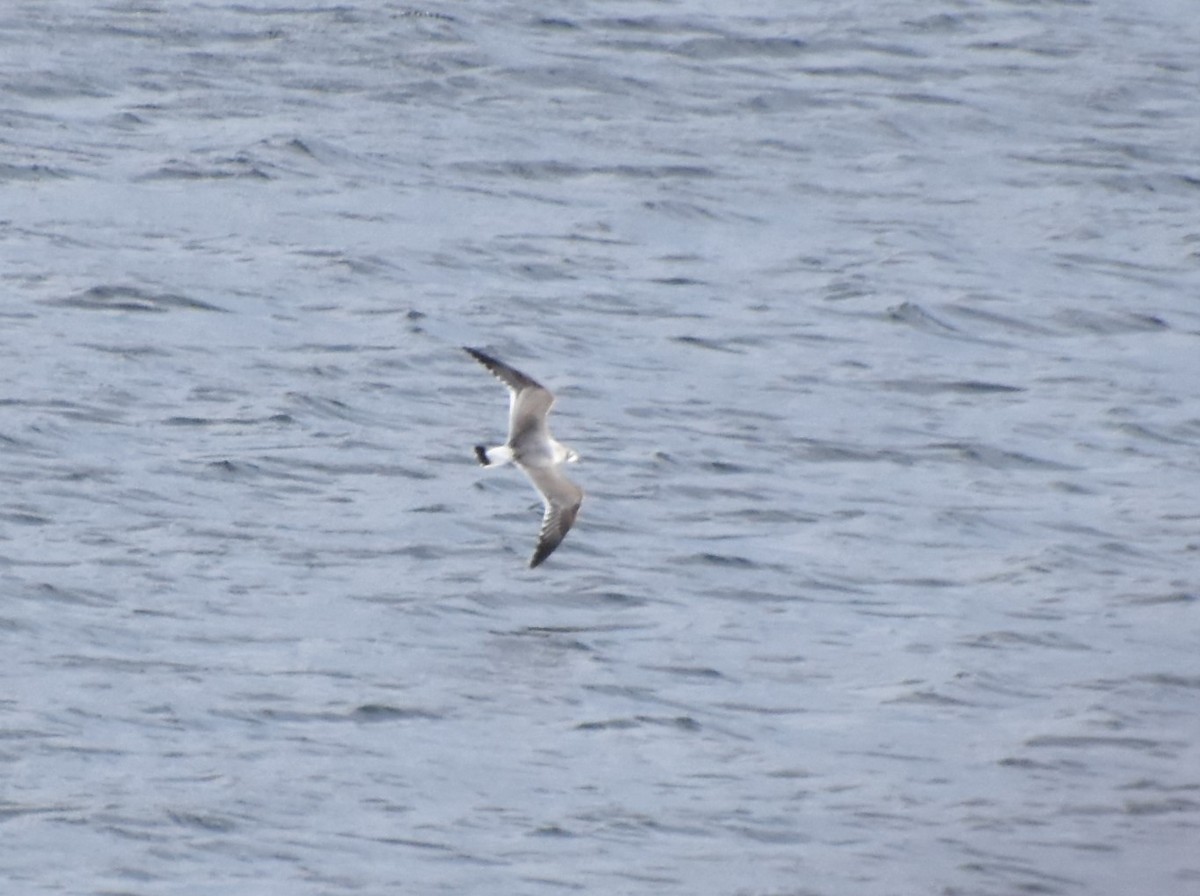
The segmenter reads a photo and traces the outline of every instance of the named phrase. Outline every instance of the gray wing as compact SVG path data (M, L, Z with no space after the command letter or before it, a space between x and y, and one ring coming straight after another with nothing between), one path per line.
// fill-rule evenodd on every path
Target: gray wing
M543 389L541 385L530 377L494 358L478 349L464 346L464 350L490 371L515 393L527 388Z
M530 467L518 464L541 494L545 505L545 511L537 545L529 564L531 568L539 565L558 547L574 523L583 499L583 490L564 476L556 466Z
M508 441L512 443L533 430L547 435L545 417L556 400L551 392L529 376L477 349L463 346L465 350L506 385L511 392Z

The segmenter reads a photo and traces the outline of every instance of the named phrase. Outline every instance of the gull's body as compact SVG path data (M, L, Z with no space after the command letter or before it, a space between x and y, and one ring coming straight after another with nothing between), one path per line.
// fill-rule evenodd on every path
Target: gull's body
M504 383L510 392L509 430L506 444L492 448L475 446L476 457L483 466L497 466L511 461L521 469L539 492L546 506L537 546L528 565L535 567L545 560L563 540L575 520L583 498L583 490L564 476L560 465L580 459L576 452L554 439L548 428L547 416L555 400L553 394L531 378L477 349L463 348Z

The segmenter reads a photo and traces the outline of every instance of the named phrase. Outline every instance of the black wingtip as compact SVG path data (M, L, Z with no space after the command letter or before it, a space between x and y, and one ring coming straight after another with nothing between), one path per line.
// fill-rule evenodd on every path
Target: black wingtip
M548 543L544 542L538 545L529 562L529 568L536 568L552 554L558 546L559 542Z
M479 463L483 466L488 466L489 464L486 447L480 445L474 446L475 453Z

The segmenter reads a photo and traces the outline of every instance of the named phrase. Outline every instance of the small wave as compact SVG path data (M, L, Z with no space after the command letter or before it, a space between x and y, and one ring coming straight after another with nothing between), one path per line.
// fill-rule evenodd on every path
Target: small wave
M67 170L39 164L25 165L0 164L0 182L24 181L31 182L68 179L71 175Z
M180 310L195 310L217 312L224 312L228 309L175 293L157 292L130 286L116 285L99 285L65 298L47 301L52 305L90 310L149 312L159 313Z
M1026 391L1025 387L1013 386L1008 384L969 380L961 381L927 380L923 379L908 379L904 380L890 380L879 383L883 388L916 394L935 394L949 392L976 394L1003 393L1017 393Z
M620 730L648 726L667 727L685 731L698 731L702 728L695 719L689 716L663 717L644 715L636 715L589 722L583 722L576 725L576 730Z
M1111 747L1123 749L1148 750L1158 749L1164 746L1164 742L1148 738L1125 736L1075 735L1040 735L1028 739L1024 744L1028 747L1064 747L1089 749L1097 747Z
M964 462L994 469L1036 469L1060 471L1070 471L1078 468L1059 462L1036 457L1025 453L1000 449L978 443L961 441L955 442L934 443L927 446L927 452L933 456L949 454Z
M236 157L203 164L188 160L172 160L152 171L136 178L141 181L170 180L248 179L261 180L273 180L273 176L254 160L244 157Z

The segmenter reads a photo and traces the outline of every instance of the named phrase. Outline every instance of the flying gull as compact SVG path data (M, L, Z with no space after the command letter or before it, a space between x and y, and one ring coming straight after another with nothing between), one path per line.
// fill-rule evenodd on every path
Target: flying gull
M475 446L476 457L483 466L490 467L513 462L525 473L540 494L545 505L545 511L537 545L529 564L531 568L539 565L558 547L576 519L583 497L583 490L561 473L561 463L579 461L578 453L553 439L546 420L555 400L553 394L530 377L475 348L463 347L466 351L506 385L510 392L509 432L506 444L494 447Z

